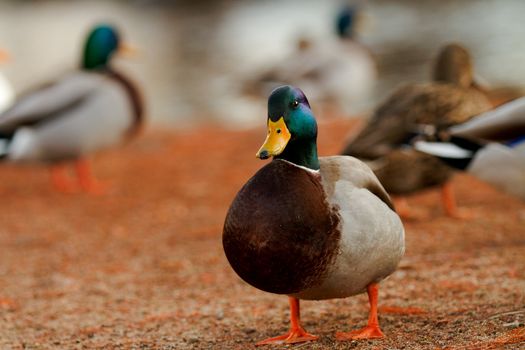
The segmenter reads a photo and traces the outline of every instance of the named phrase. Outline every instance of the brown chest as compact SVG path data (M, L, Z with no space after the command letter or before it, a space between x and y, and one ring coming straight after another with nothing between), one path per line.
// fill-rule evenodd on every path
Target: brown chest
M321 282L327 270L337 253L340 236L339 225L339 218L335 210L327 204L319 176L284 161L274 160L259 171L240 191L232 203L225 221L223 233L223 244L226 255L232 267L242 279L256 288L269 292L280 294L296 293Z

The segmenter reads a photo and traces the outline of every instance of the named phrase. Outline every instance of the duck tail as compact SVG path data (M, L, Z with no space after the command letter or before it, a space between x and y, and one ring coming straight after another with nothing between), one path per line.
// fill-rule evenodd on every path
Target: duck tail
M416 141L414 144L414 148L419 151L437 157L448 165L459 170L466 170L474 159L478 151L482 150L487 144L468 139L454 136L445 142Z

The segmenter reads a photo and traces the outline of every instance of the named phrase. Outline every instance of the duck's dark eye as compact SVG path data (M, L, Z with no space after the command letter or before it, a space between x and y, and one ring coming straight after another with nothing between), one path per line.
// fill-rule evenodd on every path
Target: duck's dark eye
M279 134L281 133L281 129L277 129L276 131L278 135Z
M294 100L292 104L293 109L294 108L297 108L299 104L300 103L296 100Z

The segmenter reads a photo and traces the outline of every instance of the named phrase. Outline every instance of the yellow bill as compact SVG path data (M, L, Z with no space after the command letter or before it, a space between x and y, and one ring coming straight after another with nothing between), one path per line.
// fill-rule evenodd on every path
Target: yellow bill
M122 57L131 58L135 57L139 55L139 49L127 43L120 43L118 49L117 54Z
M284 150L291 137L291 135L286 125L283 116L278 121L274 122L270 119L268 119L268 134L266 139L264 143L259 150L256 155L257 158L264 159L281 154Z

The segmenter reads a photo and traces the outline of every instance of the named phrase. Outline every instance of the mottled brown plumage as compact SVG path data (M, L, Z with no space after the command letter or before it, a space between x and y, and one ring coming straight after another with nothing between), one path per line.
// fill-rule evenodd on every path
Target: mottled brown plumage
M403 194L443 183L451 177L451 169L429 156L413 150L398 151L414 133L426 127L442 129L464 122L492 108L486 96L480 91L472 87L472 64L468 52L460 46L453 44L445 47L439 55L433 73L434 82L423 84L412 84L401 87L396 91L376 110L368 124L345 148L342 153L363 159L376 161L373 170L389 193Z

